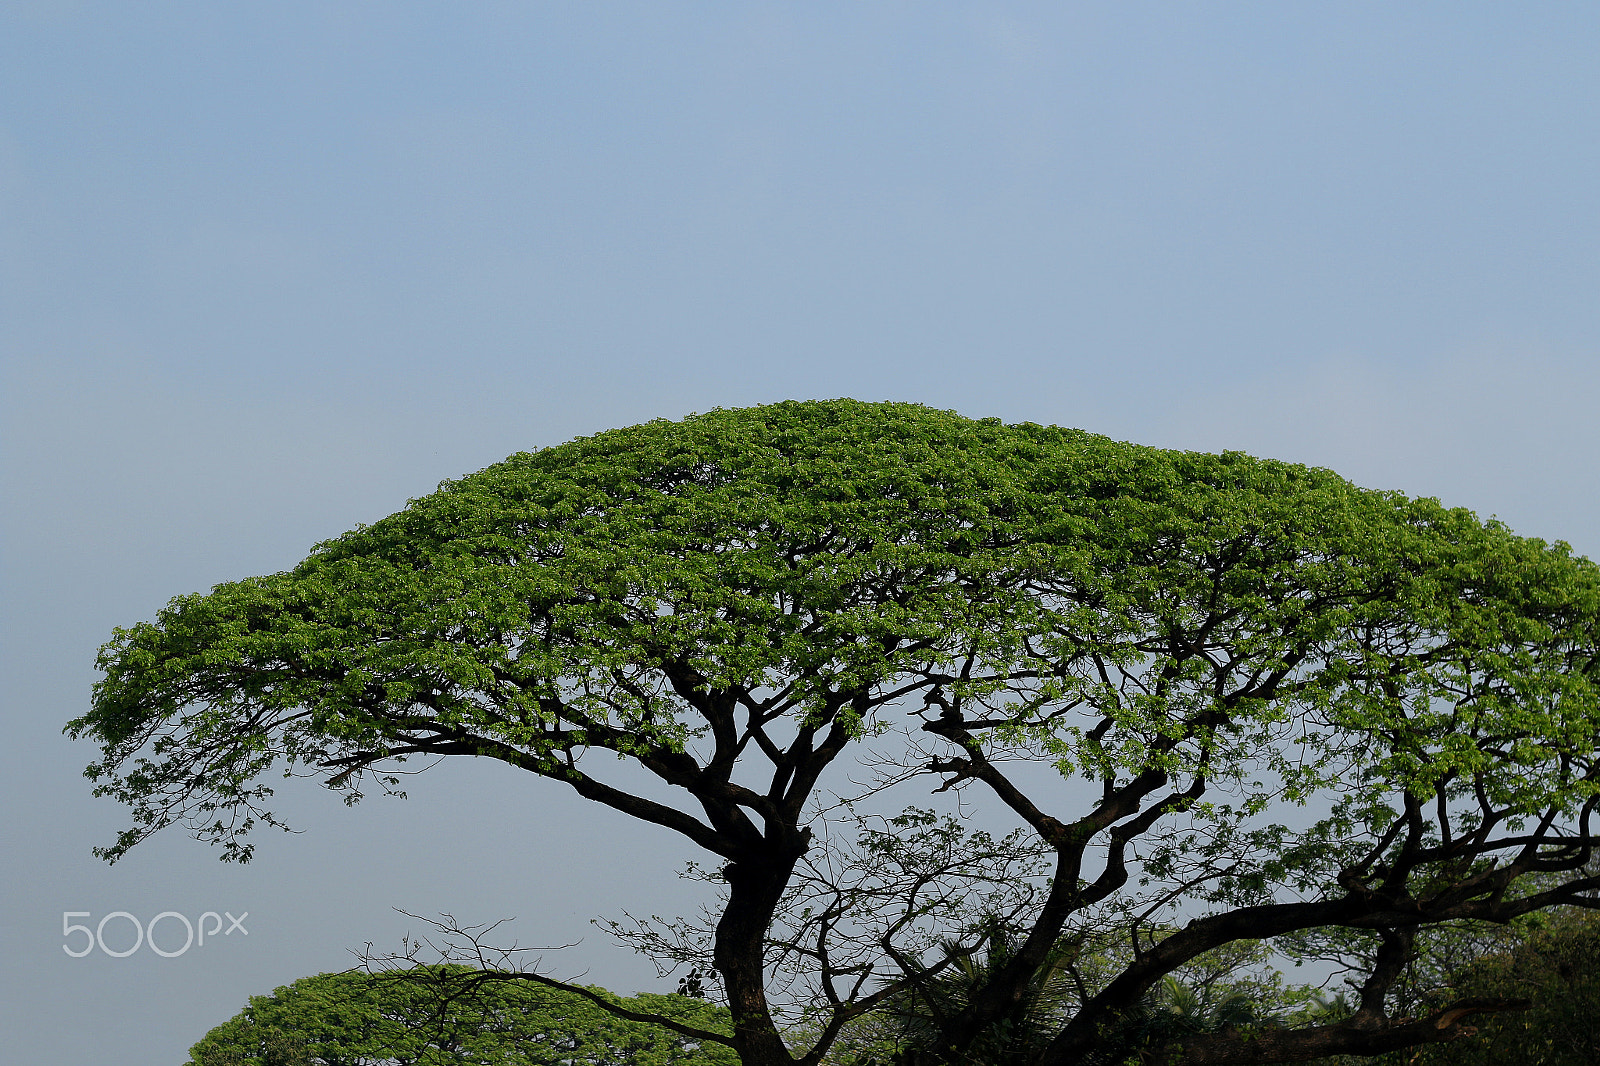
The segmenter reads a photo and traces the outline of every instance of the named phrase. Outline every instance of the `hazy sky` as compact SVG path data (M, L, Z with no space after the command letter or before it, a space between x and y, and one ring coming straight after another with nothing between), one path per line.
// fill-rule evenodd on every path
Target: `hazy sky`
M302 835L261 837L257 862L237 868L174 830L109 869L88 853L124 823L78 774L94 752L59 735L87 705L96 646L178 594L295 564L311 545L508 454L615 426L785 398L897 399L1184 448L1233 449L1332 467L1363 484L1434 496L1600 554L1600 428L1600 6L1576 4L799 4L39 3L0 6L0 358L3 368L3 668L0 764L0 1026L15 1062L174 1066L203 1032L277 984L351 963L349 951L414 927L388 908L488 919L514 914L523 943L584 942L547 964L621 991L671 989L586 922L625 909L670 914L696 898L671 872L685 852L540 783L475 765L442 766L412 783L410 800L345 807L313 785L280 793ZM180 956L66 957L61 912L248 913L247 927ZM131 943L131 927L113 919L106 938Z

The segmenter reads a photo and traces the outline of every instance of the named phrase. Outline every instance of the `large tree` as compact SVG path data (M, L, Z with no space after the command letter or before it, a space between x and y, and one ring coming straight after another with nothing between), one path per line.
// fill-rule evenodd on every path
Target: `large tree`
M154 621L118 631L102 652L93 708L68 728L104 746L88 776L133 809L133 825L101 853L113 860L153 831L179 822L243 860L272 767L318 770L351 791L409 756L496 758L684 838L708 855L722 895L707 951L734 1020L732 1043L747 1066L818 1062L840 1028L1006 932L1004 957L939 1025L924 1061L962 1062L1027 1000L1031 981L1087 930L1120 922L1130 946L1116 969L1086 983L1034 1063L1099 1062L1164 977L1239 940L1340 938L1359 965L1352 1014L1326 1024L1196 1031L1141 1053L1190 1064L1294 1061L1456 1039L1503 1000L1473 997L1397 1018L1392 996L1420 930L1442 922L1502 922L1555 904L1595 905L1591 821L1599 796L1600 571L1589 560L1431 500L1356 488L1329 471L1245 457L1160 451L1061 428L972 420L907 404L780 403L622 429L512 457L319 547L296 569L177 598ZM830 829L823 793L863 759L900 792L920 782L997 806L1023 836L962 842L931 815L861 825L855 843ZM807 996L825 1016L815 1047L789 1050L774 1011Z

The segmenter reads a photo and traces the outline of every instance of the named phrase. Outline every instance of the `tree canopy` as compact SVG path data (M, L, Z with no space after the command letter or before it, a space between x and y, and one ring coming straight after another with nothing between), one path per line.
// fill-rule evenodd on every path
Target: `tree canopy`
M441 996L442 983L418 978L450 976L448 972L413 974L348 972L313 975L252 999L238 1015L207 1033L190 1051L190 1066L733 1066L738 1060L725 1045L702 1045L661 1026L621 1018L582 995L530 982L495 982L456 996ZM599 988L588 989L597 998L635 1012L658 1013L685 1023L727 1031L726 1011L704 1001L683 996L643 995L624 999ZM469 976L464 967L444 967L459 977Z
M507 459L318 547L295 569L176 598L154 621L119 630L103 649L92 709L67 728L103 746L87 775L132 809L133 825L100 853L110 859L174 822L248 859L247 830L267 812L267 771L317 771L352 794L410 756L495 758L683 837L707 853L723 902L701 948L735 1021L732 1043L747 1066L819 1061L838 1031L927 977L940 958L966 958L1005 929L1005 958L947 1015L923 1061L972 1062L982 1035L1016 1011L1042 966L1091 926L1125 928L1130 948L1120 965L1077 988L1074 1009L1031 1057L1039 1066L1096 1061L1110 1033L1171 974L1205 954L1247 939L1314 955L1334 944L1353 972L1354 1012L1324 1024L1236 1027L1179 1036L1148 1053L1185 1063L1297 1061L1455 1039L1502 1000L1471 996L1402 1018L1392 998L1421 929L1444 922L1502 922L1556 904L1595 906L1590 874L1600 721L1600 572L1590 560L1436 501L1357 488L1330 471L1248 457L1157 450L1058 427L973 420L912 405L838 401L776 404L620 429ZM828 772L867 761L890 796L921 783L997 809L1020 828L1005 840L945 830L931 813L851 824L828 800ZM791 1002L824 1014L814 1047L789 1050L776 1017ZM609 751L682 799L671 803L583 753ZM698 942L681 928L640 934L692 958Z

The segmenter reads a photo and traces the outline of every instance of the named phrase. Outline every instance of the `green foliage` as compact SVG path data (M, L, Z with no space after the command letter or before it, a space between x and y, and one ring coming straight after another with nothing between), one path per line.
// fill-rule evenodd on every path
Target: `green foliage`
M1530 1009L1479 1020L1476 1037L1421 1052L1412 1060L1419 1066L1589 1066L1600 1061L1600 917L1588 912L1562 914L1525 935L1515 947L1480 958L1454 976L1453 995L1523 998L1533 1001Z
M918 407L836 402L729 411L618 430L507 460L414 502L403 512L323 544L296 569L177 598L155 621L119 631L101 652L94 708L69 728L106 746L90 775L134 808L137 826L104 853L115 858L145 834L178 819L245 859L243 806L269 794L255 779L272 764L315 765L373 750L405 755L395 736L419 729L561 778L561 753L592 744L625 752L681 747L701 733L672 689L780 689L812 713L928 671L965 675L952 694L997 698L1014 716L1013 735L1045 741L1064 772L1142 767L1172 725L1212 698L1207 662L1160 647L1159 635L1213 610L1209 641L1227 646L1236 674L1298 672L1294 690L1341 752L1359 746L1368 782L1423 791L1452 776L1479 776L1494 798L1531 813L1554 797L1570 808L1597 790L1582 774L1526 772L1566 753L1591 754L1600 739L1589 650L1600 587L1593 564L1436 502L1356 489L1330 472L1245 457L1168 452L1050 427L976 422ZM1236 776L1280 731L1284 710L1260 698L1234 709L1240 728L1205 755L1215 776ZM1379 828L1390 816L1366 789L1342 804L1333 831ZM1086 702L1113 716L1115 730L1093 738L1047 709ZM1329 763L1273 763L1297 796L1333 782ZM1040 657L1061 664L1043 684L1009 699L1001 680ZM1099 666L1171 674L1162 692L1107 685ZM1319 876L1335 841L1306 837L1285 858ZM1190 742L1160 756L1170 772L1194 765L1202 745Z
M566 1066L733 1066L737 1057L725 1046L695 1042L663 1027L617 1017L580 995L521 980L489 982L467 990L458 982L472 973L464 967L436 967L424 972L324 974L306 978L252 1000L239 1015L208 1032L190 1051L191 1066ZM597 988L591 990L633 1011L657 1013L689 1025L725 1033L730 1029L726 1010L690 997L645 994L624 1000Z

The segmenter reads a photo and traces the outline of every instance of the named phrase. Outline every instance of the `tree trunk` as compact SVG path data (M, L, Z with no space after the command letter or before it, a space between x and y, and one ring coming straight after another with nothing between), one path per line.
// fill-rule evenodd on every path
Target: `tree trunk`
M724 983L734 1023L734 1040L743 1066L791 1066L795 1061L773 1022L765 993L764 952L766 934L794 862L768 856L731 863L723 872L730 885L729 900L715 931L714 962Z

